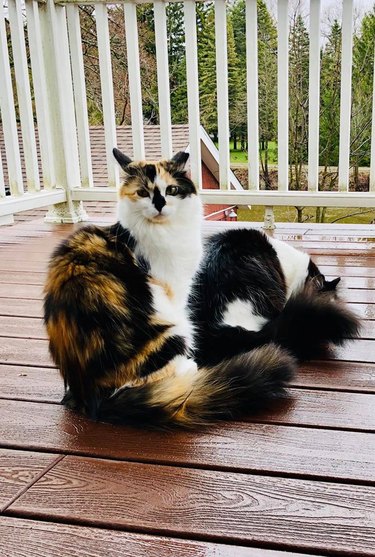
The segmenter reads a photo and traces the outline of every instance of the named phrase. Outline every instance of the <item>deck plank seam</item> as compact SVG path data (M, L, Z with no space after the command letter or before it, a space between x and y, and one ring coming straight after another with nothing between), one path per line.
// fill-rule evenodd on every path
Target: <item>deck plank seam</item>
M35 511L12 511L12 509L8 509L4 516L16 518L58 523L69 525L82 526L145 535L151 535L159 537L169 537L181 540L208 542L222 544L235 548L239 547L265 549L277 551L291 551L306 555L315 555L319 557L331 556L340 557L369 557L369 553L356 552L354 553L349 549L346 551L341 548L338 550L332 548L329 553L323 554L321 550L313 547L290 542L269 542L258 540L247 540L243 538L226 535L221 536L216 534L193 532L182 532L172 528L162 527L159 529L151 527L139 527L129 524L125 525L111 524L100 520L96 521L94 520L63 515L51 517L39 514Z
M181 461L165 461L154 458L147 459L128 457L116 457L105 455L97 455L84 451L76 451L64 448L63 456L60 449L48 447L24 447L11 444L5 445L0 443L0 449L6 449L25 452L37 452L45 454L58 454L64 458L67 456L79 457L92 460L102 460L112 462L159 466L167 468L177 468L200 471L204 470L211 471L215 471L230 474L241 474L245 476L256 476L273 477L299 480L301 481L324 482L336 485L353 485L360 486L375 487L375 480L370 480L347 477L339 477L327 476L323 474L313 474L306 472L290 472L267 469L245 468L238 466L226 466L207 463L192 463ZM54 467L59 461L53 464Z
M33 479L20 489L18 493L9 500L4 506L0 508L0 515L5 514L8 508L18 499L31 487L38 481L55 466L65 458L66 454L60 454L56 459L37 474Z

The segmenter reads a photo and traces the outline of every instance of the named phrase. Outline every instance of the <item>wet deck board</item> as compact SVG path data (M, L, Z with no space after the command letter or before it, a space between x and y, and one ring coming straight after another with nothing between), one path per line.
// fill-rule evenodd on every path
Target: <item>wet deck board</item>
M228 472L190 469L67 456L43 476L43 481L36 482L7 509L6 514L77 522L90 525L106 525L146 533L195 537L228 542L278 544L293 550L308 549L323 551L334 545L337 552L371 556L375 551L375 541L372 525L375 520L375 487L331 483Z
M0 517L0 554L15 557L25 557L25 547L28 557L51 557L51 550L56 557L102 557L106 555L113 557L223 557L285 557L303 557L301 554L243 547L226 544L221 544L165 537L138 534L98 528L73 526L59 523L42 522L37 520L16 519L9 517Z
M225 557L277 557L297 555L373 555L375 551L375 247L372 229L364 227L343 227L281 226L275 235L309 251L328 277L342 276L342 298L363 318L361 339L338 350L334 359L303 364L292 382L288 398L244 421L224 423L199 432L148 432L93 422L66 410L59 404L63 391L62 381L48 354L48 344L42 322L42 289L49 253L74 227L46 225L39 219L2 228L0 242L0 510L0 553L11 557L62 555L147 555L151 557ZM225 225L206 224L206 230L222 229Z
M283 424L234 422L223 423L201 432L141 432L128 427L116 428L106 424L93 422L84 417L76 415L57 404L53 404L8 400L0 400L0 413L2 424L0 446L15 449L53 452L143 462L170 464L192 467L264 472L274 474L351 480L375 485L374 471L375 461L375 436L371 433L347 431L334 429L296 427L287 423Z

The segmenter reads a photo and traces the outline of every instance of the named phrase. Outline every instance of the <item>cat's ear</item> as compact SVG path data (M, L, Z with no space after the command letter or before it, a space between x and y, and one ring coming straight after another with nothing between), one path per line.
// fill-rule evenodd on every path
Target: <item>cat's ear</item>
M337 277L337 278L330 281L326 281L324 278L323 289L325 291L331 291L335 290L337 286L341 279L341 277Z
M183 152L185 151L181 151L177 153L176 153L169 162L170 162L175 170L180 171L184 170L187 161L189 157L189 153Z
M113 154L115 158L123 170L126 171L128 166L132 161L129 157L116 148L113 148Z

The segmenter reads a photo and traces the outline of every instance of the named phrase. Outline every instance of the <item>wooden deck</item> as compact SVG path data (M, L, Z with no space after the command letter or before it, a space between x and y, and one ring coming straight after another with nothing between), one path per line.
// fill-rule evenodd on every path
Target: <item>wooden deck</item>
M342 295L363 320L362 338L337 352L336 360L305 364L291 386L289 399L245 422L224 423L208 431L193 433L151 433L91 422L60 407L62 384L49 356L41 317L42 289L48 256L54 245L70 231L72 227L46 225L37 217L0 230L0 555L4 557L94 556L175 557L272 557L301 554L322 555L375 555L375 232L363 227L335 228L291 226L278 229L276 235L307 249L328 276L342 276Z

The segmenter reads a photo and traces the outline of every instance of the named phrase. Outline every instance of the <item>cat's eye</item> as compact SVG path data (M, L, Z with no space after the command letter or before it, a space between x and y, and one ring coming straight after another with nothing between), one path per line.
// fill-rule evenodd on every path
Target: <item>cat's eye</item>
M179 187L174 185L173 185L166 187L166 195L170 195L175 196L179 193Z
M142 188L138 190L137 191L138 196L145 198L145 197L149 197L149 192L144 188Z

